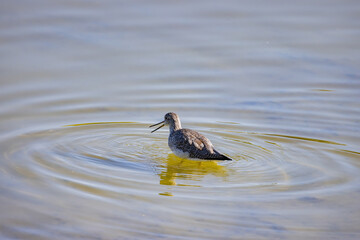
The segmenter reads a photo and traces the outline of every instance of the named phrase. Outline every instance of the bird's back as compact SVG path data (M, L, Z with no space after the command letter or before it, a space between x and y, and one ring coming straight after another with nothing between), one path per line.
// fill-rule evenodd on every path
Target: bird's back
M189 129L181 129L174 131L169 135L168 144L171 150L177 155L181 157L195 158L199 159L226 160L231 160L231 159L221 154L215 150L210 140L201 134L193 130Z

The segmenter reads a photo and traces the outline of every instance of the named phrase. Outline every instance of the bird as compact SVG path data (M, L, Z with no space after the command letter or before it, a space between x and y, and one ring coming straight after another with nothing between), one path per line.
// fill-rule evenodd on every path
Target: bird
M168 124L170 133L168 139L168 145L169 147L175 155L181 158L197 159L204 160L232 160L232 159L218 152L214 147L210 140L201 134L194 130L182 128L179 116L173 112L165 113L164 120L156 124L149 126L150 127L161 125L150 133L152 133Z

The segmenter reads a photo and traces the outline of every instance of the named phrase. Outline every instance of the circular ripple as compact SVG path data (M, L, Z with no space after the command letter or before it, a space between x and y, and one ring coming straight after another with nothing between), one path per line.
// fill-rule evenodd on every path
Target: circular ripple
M168 130L162 130L151 135L147 125L138 123L93 123L66 126L58 128L15 135L3 142L5 162L2 178L9 184L1 190L13 196L26 211L39 216L55 215L57 219L66 219L59 225L66 226L66 220L75 218L86 226L98 224L101 229L108 228L136 234L142 232L151 235L154 229L149 219L161 219L156 223L176 236L186 231L187 219L196 219L198 226L205 229L211 226L221 232L224 227L235 226L245 229L271 228L284 229L281 225L276 224L276 219L263 220L264 206L271 202L275 210L280 208L297 219L302 217L303 211L293 212L293 204L319 203L328 195L337 196L341 193L356 187L359 179L358 169L354 164L354 156L358 158L358 153L345 151L342 144L328 141L292 136L240 131L235 127L224 124L213 125L211 129L205 126L190 127L199 130L211 140L218 150L233 158L233 161L195 161L178 158L172 154L167 146ZM341 161L336 160L336 154L353 155ZM247 221L239 225L238 220L239 216ZM165 196L175 196L170 204ZM69 231L69 227L64 227L58 231ZM219 208L221 202L221 211L208 211ZM75 232L86 230L80 227ZM197 236L207 238L207 234ZM39 203L45 206L38 209ZM118 221L124 224L118 226ZM311 212L318 211L313 208Z
M22 159L26 156L29 162L21 164L11 160L11 170L22 176L42 179L48 182L53 180L57 185L81 192L104 197L115 196L117 191L133 193L140 195L151 194L158 189L159 185L168 185L204 187L210 191L215 188L233 189L238 192L250 192L261 196L270 192L277 192L290 191L300 196L321 191L327 193L331 190L337 191L354 181L354 174L350 172L344 175L344 171L351 171L347 162L335 161L329 149L342 144L322 140L301 138L293 136L241 132L233 130L219 131L227 126L218 125L216 129L201 131L211 139L218 150L225 153L235 160L222 162L210 161L196 161L180 159L171 154L167 146L167 131L163 131L156 134L150 134L146 125L137 123L90 123L65 126L57 129L28 133L8 141L11 146L7 154L8 159ZM189 189L180 189L181 193L187 195ZM172 195L172 193L159 191L163 195Z
M6 155L9 160L9 170L23 177L30 177L41 179L47 183L54 182L54 186L66 187L71 190L77 190L81 193L87 193L100 196L113 196L120 188L123 193L125 189L130 192L139 191L138 194L149 189L143 186L156 184L156 164L152 161L165 150L160 147L160 142L153 139L153 136L144 134L144 125L133 123L104 123L102 124L83 124L63 127L61 128L29 133L9 139L6 143L9 147ZM27 159L27 162L20 163L16 159ZM151 154L148 150L152 148L159 148Z

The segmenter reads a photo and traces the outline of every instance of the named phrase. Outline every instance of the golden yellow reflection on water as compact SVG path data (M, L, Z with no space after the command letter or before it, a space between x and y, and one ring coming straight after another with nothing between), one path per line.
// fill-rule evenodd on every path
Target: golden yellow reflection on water
M226 167L220 165L215 161L200 161L180 158L173 154L169 154L163 165L164 169L159 175L160 177L160 184L163 185L194 186L192 187L200 186L195 184L178 184L175 180L185 180L200 181L205 175L210 174L214 175L218 177L223 177L227 176L228 172Z

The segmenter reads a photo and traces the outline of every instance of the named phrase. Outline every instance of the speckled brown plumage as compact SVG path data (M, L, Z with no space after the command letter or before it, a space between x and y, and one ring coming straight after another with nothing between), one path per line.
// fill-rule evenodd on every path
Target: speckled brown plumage
M176 155L183 158L205 159L208 160L233 160L215 150L210 140L201 134L193 130L189 129L182 129L181 126L180 120L177 114L171 112L166 114L164 118L165 120L157 124L151 125L150 127L162 124L160 127L152 131L153 132L165 125L169 125L170 135L169 133L168 144L170 148L174 153Z

